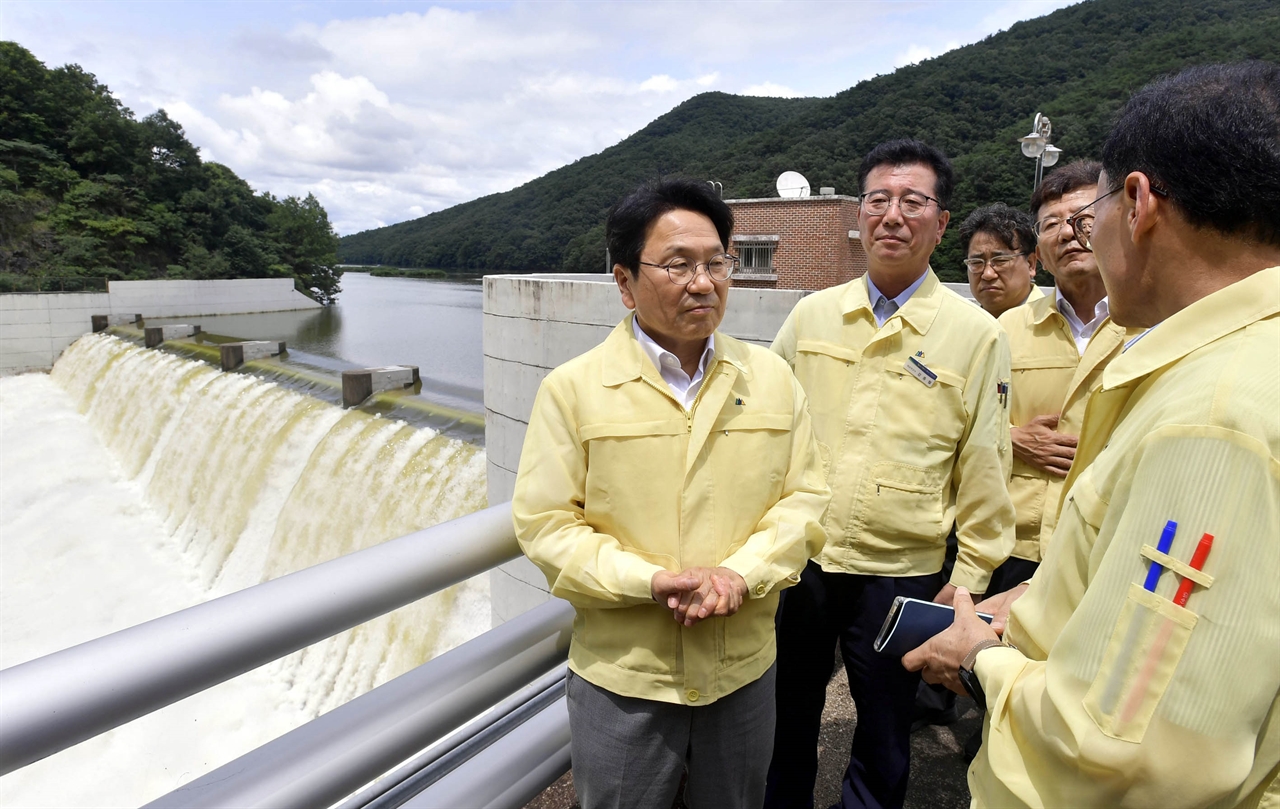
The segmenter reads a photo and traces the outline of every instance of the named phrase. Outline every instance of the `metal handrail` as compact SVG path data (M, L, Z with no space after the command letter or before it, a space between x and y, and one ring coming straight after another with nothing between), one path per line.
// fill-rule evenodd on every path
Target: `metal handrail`
M419 794L400 804L405 809L441 809L464 806L479 809L509 809L525 805L570 768L570 730L566 698L562 693L554 702Z
M299 571L29 662L0 671L0 776L501 564L518 556L509 502Z
M361 791L334 805L332 809L393 809L403 803L402 798L416 794L470 758L476 753L544 707L550 694L564 694L567 667L567 660L535 680L448 736L379 778Z
M474 717L551 670L558 672L558 696L563 694L563 665L568 649L574 611L570 605L557 599L531 610L148 804L144 809L215 809L234 806L244 809L307 809L334 804ZM449 754L456 745L436 752L436 760ZM423 761L419 770L435 762ZM525 694L525 701L538 694ZM453 741L465 744L465 737Z

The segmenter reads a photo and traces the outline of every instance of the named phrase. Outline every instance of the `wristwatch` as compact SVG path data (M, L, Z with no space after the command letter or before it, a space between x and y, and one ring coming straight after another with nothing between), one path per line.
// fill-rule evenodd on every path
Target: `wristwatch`
M962 661L958 673L959 680L967 692L979 706L986 707L985 693L974 670L977 655L985 649L1000 646L1016 649L1016 647L997 639L985 639L975 644Z

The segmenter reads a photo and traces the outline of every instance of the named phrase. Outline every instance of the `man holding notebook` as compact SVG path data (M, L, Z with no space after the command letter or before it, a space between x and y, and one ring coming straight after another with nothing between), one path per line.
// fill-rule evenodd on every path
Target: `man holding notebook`
M870 265L865 277L803 298L785 322L772 346L791 366L810 399L815 435L827 452L827 479L834 495L824 523L827 542L783 600L778 621L778 723L766 807L812 807L818 728L837 643L846 667L858 718L841 794L844 808L902 806L910 764L910 734L919 675L903 669L898 659L876 655L871 646L895 597L904 596L950 604L957 586L983 592L993 569L1006 559L1013 545L1014 510L1006 488L1011 461L1007 404L1010 360L1005 336L992 317L941 285L928 262L949 221L947 206L954 182L951 164L935 147L904 139L875 146L861 165L859 227ZM959 553L949 581L942 575L947 536L955 524Z
M1143 88L1129 101L1102 149L1102 169L1090 223L1075 214L1080 243L1096 255L1115 323L1143 329L1103 371L1101 389L1091 397L1052 542L1030 588L994 598L987 608L1009 616L1003 641L975 616L967 593L957 594L954 625L904 658L904 664L955 690L967 689L988 708L983 745L968 774L974 806L1190 806L1251 807L1280 805L1280 449L1280 66L1255 62L1192 68Z

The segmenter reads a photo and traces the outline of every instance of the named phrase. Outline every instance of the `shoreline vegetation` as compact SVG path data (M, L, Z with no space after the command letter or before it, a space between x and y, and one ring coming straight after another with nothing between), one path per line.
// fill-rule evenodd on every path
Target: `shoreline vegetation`
M449 277L449 273L438 269L427 269L403 268L380 266L372 267L349 267L347 271L366 272L375 277L394 277L424 279L445 279Z

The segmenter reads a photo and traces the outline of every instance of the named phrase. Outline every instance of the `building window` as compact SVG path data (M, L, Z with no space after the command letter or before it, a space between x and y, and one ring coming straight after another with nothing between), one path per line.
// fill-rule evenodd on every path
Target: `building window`
M776 244L772 242L741 242L736 245L741 263L739 272L744 275L774 274L773 259Z

